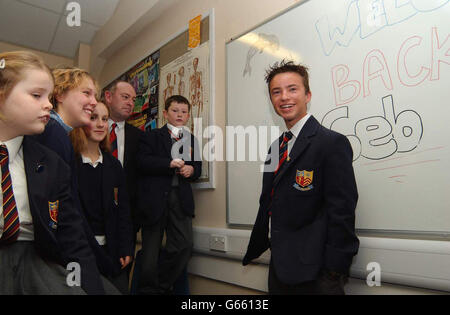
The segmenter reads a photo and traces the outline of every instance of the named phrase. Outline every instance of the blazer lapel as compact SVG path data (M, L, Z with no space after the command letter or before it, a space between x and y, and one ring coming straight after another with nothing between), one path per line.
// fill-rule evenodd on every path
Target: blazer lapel
M274 188L276 185L290 167L295 164L295 162L309 146L311 142L311 138L316 134L317 130L320 125L316 119L312 115L307 121L300 132L289 155L289 162L287 159L284 164L278 173L275 177L273 183Z
M124 128L124 157L123 166L124 168L126 164L127 166L128 158L128 154L127 154L129 150L127 150L127 146L129 145L129 133L128 128L129 128L127 123L125 121Z
M110 209L111 199L111 197L109 189L107 189L111 187L112 179L112 178L108 175L113 174L112 163L109 163L109 156L106 155L108 154L102 153L103 154L102 175L102 200L104 209L106 209L105 214L106 216ZM113 191L113 198L115 198L116 197Z
M43 183L47 182L48 171L45 159L45 154L25 135L23 142L23 152L25 172L27 181L28 197L29 198L30 210L34 218L38 217L41 218L40 211L45 209L39 209L36 199L45 195L45 191L46 187Z
M171 157L172 140L166 123L160 130L160 136L161 136L163 140L164 146L169 157L170 155Z

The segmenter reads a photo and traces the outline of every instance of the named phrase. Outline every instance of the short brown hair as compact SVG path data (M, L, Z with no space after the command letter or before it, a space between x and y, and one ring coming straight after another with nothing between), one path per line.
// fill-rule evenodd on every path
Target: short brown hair
M5 100L18 82L24 79L24 72L28 69L37 69L47 71L52 81L53 79L52 72L44 62L42 58L31 52L27 51L13 51L11 52L0 53L0 61L4 62L4 68L0 70L0 100Z
M63 95L67 92L80 86L82 82L86 79L91 79L95 86L98 92L98 85L96 81L90 74L88 71L79 68L69 67L61 68L53 69L53 73L55 84L53 95L53 101L52 101L54 109L58 108L57 107L58 103L56 98Z
M269 90L269 96L270 94L270 83L275 76L282 73L291 72L299 74L303 79L305 89L305 93L310 93L308 67L300 64L296 64L292 61L287 61L283 59L281 62L276 62L266 70L265 80L268 86Z
M182 104L186 104L188 105L188 109L190 112L191 106L188 100L184 96L180 95L171 95L165 102L165 110L167 111L172 103L173 102L179 103Z
M114 94L115 90L117 89L117 85L120 83L125 83L130 85L131 86L133 85L127 81L119 79L114 81L109 85L109 86L102 91L102 94L100 98L100 101L106 104L106 101L105 92L108 91L112 94ZM133 88L134 90L134 87Z

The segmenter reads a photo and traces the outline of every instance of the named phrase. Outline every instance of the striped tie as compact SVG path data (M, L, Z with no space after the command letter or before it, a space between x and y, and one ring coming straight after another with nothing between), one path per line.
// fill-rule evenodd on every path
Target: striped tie
M288 131L284 133L283 140L280 146L279 153L279 160L277 168L274 173L274 178L275 178L278 172L286 159L287 159L288 155L288 142L292 139L293 135L292 132ZM274 192L274 187L272 187L271 194L271 198L273 198ZM269 216L271 216L273 212L269 211Z
M183 137L183 133L182 131L177 134L179 135L175 135L169 128L169 134L170 134L173 141L173 143L180 141ZM183 146L181 146L179 150L179 152L182 156L183 152Z
M292 132L288 131L284 133L284 135L283 140L280 146L279 153L279 160L277 168L274 173L275 177L276 175L286 159L287 159L288 155L288 142L292 139L293 135Z
M111 153L116 158L118 158L118 153L117 136L115 130L115 129L117 125L116 123L113 123L110 135Z
M0 161L2 177L2 182L1 182L3 197L3 212L4 224L2 237L0 239L0 244L8 244L13 242L18 239L20 225L18 213L14 196L11 178L9 170L9 164L8 151L5 145L0 145Z

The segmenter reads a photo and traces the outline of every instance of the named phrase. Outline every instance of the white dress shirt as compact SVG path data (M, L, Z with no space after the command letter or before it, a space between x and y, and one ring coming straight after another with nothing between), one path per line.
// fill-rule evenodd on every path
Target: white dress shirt
M117 137L118 157L118 158L122 165L123 167L124 159L125 139L125 121L117 122L116 122L111 119L108 120L109 130L109 135L111 132L112 128L112 124L115 123L117 124L115 131Z
M97 160L93 162L90 158L85 156L82 154L81 153L82 163L89 164L94 168L96 168L100 162L101 163L103 164L103 156L100 148L98 149L99 153L99 156Z
M24 165L22 141L23 143L23 136L20 136L13 139L0 143L6 145L8 150L9 162L9 168L14 196L19 217L20 225L20 233L17 241L34 241L34 231L33 222L30 209L28 195L27 182ZM0 206L0 237L3 233L4 222L3 211L3 206ZM0 193L0 205L3 205L3 193Z
M297 122L290 130L291 131L293 135L292 139L288 142L288 155L290 154L291 150L293 147L297 138L306 122L309 118L311 116L308 112L304 117Z
M172 133L173 135L178 137L181 132L183 132L183 130L184 130L188 131L187 130L184 126L176 127L172 125L169 123L167 123L168 130L169 129Z

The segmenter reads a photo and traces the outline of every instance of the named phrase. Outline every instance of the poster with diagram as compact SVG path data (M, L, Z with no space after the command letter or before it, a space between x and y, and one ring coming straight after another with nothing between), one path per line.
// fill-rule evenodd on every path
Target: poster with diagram
M159 62L160 52L158 51L142 60L126 72L117 78L116 80L123 80L129 82L134 88L136 92L136 97L135 106L132 114L127 121L129 123L143 130L153 129L157 128L158 104L159 68ZM111 84L102 90L108 90Z
M210 99L209 94L210 89L209 70L210 66L209 53L209 43L207 42L198 47L187 52L163 67L161 67L160 80L161 93L159 95L158 127L161 127L168 122L164 118L163 113L165 101L168 97L178 94L187 98L191 105L191 109L190 118L187 125L191 132L194 134L195 127L204 130L209 124ZM201 122L202 126L195 126L195 121Z
M187 98L191 105L190 117L187 126L192 134L197 135L202 135L203 131L209 126L210 101L210 97L209 93L210 89L210 61L209 42L206 42L194 49L190 50L183 55L177 58L160 69L160 86L158 118L158 127L161 127L168 122L164 117L163 112L166 99L173 95L181 95ZM209 179L209 163L203 160L202 169L202 174L199 180L202 181Z

